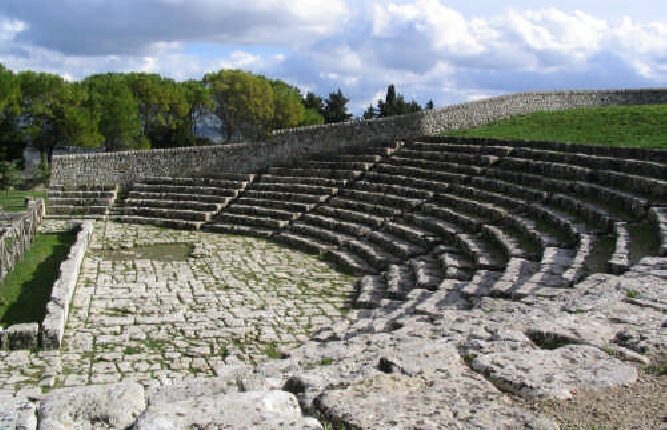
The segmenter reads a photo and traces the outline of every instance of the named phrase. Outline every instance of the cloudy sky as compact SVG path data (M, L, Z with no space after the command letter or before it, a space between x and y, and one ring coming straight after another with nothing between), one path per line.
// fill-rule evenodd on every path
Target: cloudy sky
M515 0L399 0L389 1L365 0L163 0L0 0L0 62L14 70L31 69L58 73L72 80L97 72L118 71L151 71L178 79L200 78L204 73L222 68L239 68L278 77L305 89L325 95L339 87L352 99L351 108L356 113L383 94L388 83L394 83L403 94L424 104L431 97L438 106L504 93L539 89L667 86L667 2L663 0Z

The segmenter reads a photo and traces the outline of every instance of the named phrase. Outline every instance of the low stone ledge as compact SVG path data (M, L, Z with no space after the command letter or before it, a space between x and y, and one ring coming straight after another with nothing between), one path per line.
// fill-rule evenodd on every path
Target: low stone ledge
M76 240L72 246L66 260L61 263L59 276L53 286L50 300L47 304L47 312L41 324L40 336L42 349L56 349L60 347L71 300L73 295L82 262L93 231L93 220L85 220L79 224L79 229Z

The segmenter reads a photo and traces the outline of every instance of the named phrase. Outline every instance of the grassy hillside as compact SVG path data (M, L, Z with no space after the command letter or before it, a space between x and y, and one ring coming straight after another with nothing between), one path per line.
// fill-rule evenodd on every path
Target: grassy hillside
M629 146L667 148L667 105L655 105L651 106L642 106L587 108L554 112L540 112L499 121L476 129L449 131L444 133L445 136L485 137L519 140L531 140L554 141L621 146Z

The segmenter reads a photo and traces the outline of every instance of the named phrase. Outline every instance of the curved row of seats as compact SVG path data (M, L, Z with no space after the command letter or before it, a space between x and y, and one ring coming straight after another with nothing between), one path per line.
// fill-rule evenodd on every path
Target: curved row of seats
M483 296L519 298L534 294L553 295L572 286L586 274L602 270L621 273L645 254L667 253L667 157L662 152L626 151L621 159L614 154L620 149L511 142L437 139L432 138L403 144L375 144L343 154L326 154L271 168L256 174L221 174L204 178L148 178L134 184L120 200L114 215L124 221L262 236L320 255L361 276L356 306L363 309L392 304L398 312L406 306L417 312L433 306L461 306L467 299ZM648 240L635 231L651 222L662 241L654 247L639 242Z

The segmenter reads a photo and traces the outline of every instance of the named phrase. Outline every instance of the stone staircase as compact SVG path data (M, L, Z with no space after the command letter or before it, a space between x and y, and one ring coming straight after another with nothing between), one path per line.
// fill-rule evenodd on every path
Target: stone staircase
M51 185L47 193L48 197L47 214L48 218L98 218L100 219L108 217L110 210L116 199L119 191L117 186L89 186L73 188L62 185Z
M434 319L442 309L471 306L478 299L489 296L520 301L532 296L556 297L590 274L597 272L622 273L646 255L667 254L667 164L647 159L641 152L617 155L609 148L462 139L455 141L432 138L401 144L377 144L345 154L315 156L286 165L276 165L254 175L222 174L214 178L148 178L132 185L110 214L114 219L182 228L202 228L208 231L261 236L317 255L360 277L354 308L360 324L348 330L361 332L395 326L407 315L426 315ZM650 226L660 244L648 250L636 228Z

